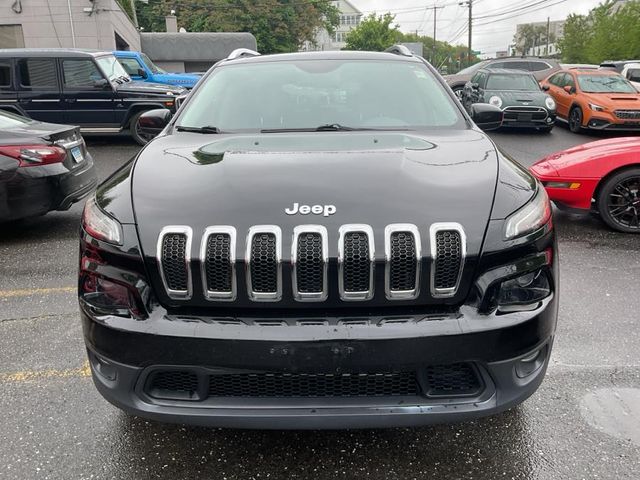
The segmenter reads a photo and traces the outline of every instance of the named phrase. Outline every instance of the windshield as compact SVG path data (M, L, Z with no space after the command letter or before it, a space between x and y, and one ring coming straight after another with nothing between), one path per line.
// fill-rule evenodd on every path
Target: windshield
M4 111L0 111L0 129L7 129L24 126L33 122L32 120L27 118L23 117Z
M303 60L299 61L277 61L228 66L219 69L194 93L194 97L185 105L183 113L178 120L178 126L197 128L212 125L223 131L232 130L310 129L325 125L339 125L351 128L408 129L424 127L450 126L464 123L463 117L444 89L423 64L414 62L349 60Z
M163 74L167 72L154 64L146 54L142 53L141 56L143 61L152 72L152 73L157 74L159 74L157 73Z
M112 82L119 80L123 77L128 81L131 80L129 76L122 66L117 60L114 56L110 55L108 56L103 56L96 59L104 75Z
M472 74L474 73L489 63L489 61L485 60L470 66L464 69L459 71L456 75L463 75Z
M488 79L486 89L489 90L507 90L530 91L536 91L540 90L539 84L537 82L531 75L515 74L491 74Z
M578 83L581 90L587 93L637 93L636 89L623 77L619 75L578 75Z

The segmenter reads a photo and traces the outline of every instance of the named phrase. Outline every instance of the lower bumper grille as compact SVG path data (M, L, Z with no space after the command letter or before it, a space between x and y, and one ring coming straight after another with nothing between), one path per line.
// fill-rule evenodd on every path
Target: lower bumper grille
M188 370L155 371L148 378L146 392L150 397L162 399L204 400L206 398L328 398L416 396L423 396L429 398L442 398L479 395L483 388L483 383L475 367L467 362L454 364L429 366L417 371L353 373L274 373L268 372L209 374L201 374Z

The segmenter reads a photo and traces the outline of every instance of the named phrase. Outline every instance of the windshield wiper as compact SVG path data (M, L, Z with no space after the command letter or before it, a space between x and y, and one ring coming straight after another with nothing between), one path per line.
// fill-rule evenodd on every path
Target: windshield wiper
M214 126L191 127L189 126L176 126L175 129L180 132L187 132L207 134L218 134L222 133L221 130Z
M355 127L351 127L342 125L337 123L331 124L324 124L317 127L294 128L264 129L261 130L261 133L296 132L322 132L329 131L327 132L346 131L372 131L387 130L386 128L382 129L375 128Z

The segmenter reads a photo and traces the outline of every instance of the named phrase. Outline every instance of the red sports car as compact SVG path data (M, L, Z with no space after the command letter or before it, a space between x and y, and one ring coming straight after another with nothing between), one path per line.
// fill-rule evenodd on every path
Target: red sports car
M611 228L627 233L640 233L640 137L624 137L598 141L585 144L560 152L552 154L534 164L529 170L544 184L549 196L560 208L566 207L574 209L595 210Z

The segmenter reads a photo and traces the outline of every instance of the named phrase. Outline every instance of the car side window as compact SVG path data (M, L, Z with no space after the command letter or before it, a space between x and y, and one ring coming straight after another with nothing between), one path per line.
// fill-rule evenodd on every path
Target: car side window
M551 66L545 62L539 61L529 61L529 71L535 71L533 72L546 70L551 68Z
M92 88L95 86L95 82L104 78L93 61L88 59L76 59L72 60L63 60L62 65L64 83L65 87L87 87Z
M529 62L525 61L513 61L505 64L505 68L518 70L522 70L529 71L530 67Z
M478 72L474 74L470 80L471 84L472 83L478 84L481 74L482 73Z
M481 72L479 78L477 82L480 89L484 89L486 84L487 77L488 77L486 73L485 72Z
M497 63L492 63L490 64L490 68L500 69L501 68L509 68L507 67L506 67L504 62L495 62Z
M10 62L2 61L4 62L0 62L0 88L6 88L11 87L12 83L12 77L11 73L12 71Z
M554 75L549 79L549 82L555 86L560 87L560 89L563 85L563 82L565 74L563 73L559 73Z
M29 58L18 60L18 67L21 86L26 89L47 89L58 88L57 71L54 59L46 59Z
M572 75L567 73L565 76L563 83L563 86L569 86L573 88L576 86L575 81Z
M133 58L118 58L118 60L129 76L138 76L138 70L143 69L142 64L141 66L137 59Z

